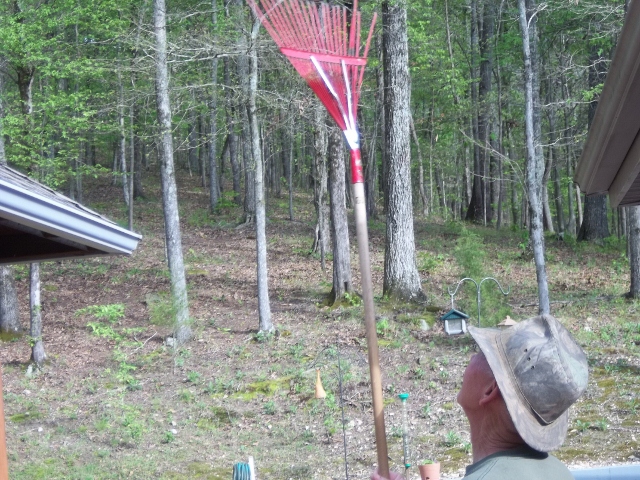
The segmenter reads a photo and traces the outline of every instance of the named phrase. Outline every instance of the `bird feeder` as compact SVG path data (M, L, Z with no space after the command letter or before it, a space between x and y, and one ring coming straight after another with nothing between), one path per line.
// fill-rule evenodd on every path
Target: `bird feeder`
M467 333L467 329L466 320L470 317L463 312L457 310L453 308L439 319L444 322L444 326L445 332L449 335L457 335Z

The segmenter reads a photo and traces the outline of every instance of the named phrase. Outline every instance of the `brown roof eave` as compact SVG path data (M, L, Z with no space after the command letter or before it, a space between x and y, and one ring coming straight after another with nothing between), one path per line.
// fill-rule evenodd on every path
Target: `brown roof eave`
M598 107L587 138L574 178L585 194L615 193L613 188L623 188L627 183L624 178L616 179L640 128L640 52L640 2L632 2L627 13L627 17L599 100ZM634 171L633 166L627 166L625 172Z

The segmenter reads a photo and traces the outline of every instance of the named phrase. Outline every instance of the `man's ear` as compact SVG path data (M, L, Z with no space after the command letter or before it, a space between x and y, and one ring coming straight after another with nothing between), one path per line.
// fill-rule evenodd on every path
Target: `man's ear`
M479 405L485 405L491 402L497 398L501 396L499 388L495 379L493 379L485 388L479 401Z

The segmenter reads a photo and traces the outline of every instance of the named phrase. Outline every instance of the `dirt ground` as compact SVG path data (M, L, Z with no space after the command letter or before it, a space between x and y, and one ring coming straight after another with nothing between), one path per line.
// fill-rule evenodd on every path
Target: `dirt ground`
M268 251L271 310L277 333L267 338L256 335L258 324L255 271L255 236L250 228L234 228L242 209L228 205L214 215L207 214L207 196L196 178L179 178L184 255L187 266L193 341L178 350L165 344L171 331L159 192L148 186L148 198L136 204L135 223L144 238L133 256L43 263L42 282L45 351L50 359L41 371L29 366L30 349L27 336L3 343L0 353L4 374L4 398L11 479L230 479L233 464L254 456L260 479L367 479L376 461L363 313L356 294L339 308L327 307L324 301L331 288L331 261L323 272L317 255L309 253L315 221L310 197L296 194L294 222L289 221L287 198L269 197ZM382 298L384 222L370 221L371 253L385 403L385 418L391 466L399 470L404 462L402 445L403 413L399 393L410 393L406 408L411 464L430 458L440 461L446 478L458 478L471 460L468 427L455 397L473 347L468 335L447 337L436 317L451 308L447 289L462 277L457 254L461 227L441 220L416 220L417 261L429 305L405 305ZM567 442L555 455L572 466L623 464L640 462L639 435L640 303L621 298L629 284L623 244L613 241L601 248L547 239L547 255L552 311L576 336L589 356L591 377L587 392L572 410ZM484 271L512 288L500 302L517 321L537 314L534 264L521 258L522 232L469 226L485 250ZM116 188L106 176L88 184L86 196L91 207L115 220L127 218ZM27 267L16 267L25 329L28 325ZM360 289L356 243L351 237L352 266L356 293ZM322 400L313 398L317 368L328 396ZM461 297L476 320L474 295L467 290ZM124 304L123 316L109 306Z

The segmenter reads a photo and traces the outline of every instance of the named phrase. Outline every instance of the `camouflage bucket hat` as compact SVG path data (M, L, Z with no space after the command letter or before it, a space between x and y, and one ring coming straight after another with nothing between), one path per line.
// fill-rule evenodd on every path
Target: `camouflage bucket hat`
M563 442L566 436L568 421L568 409L586 389L588 378L588 368L586 356L566 328L550 315L543 315L523 321L512 327L503 329L469 327L469 331L480 347L490 365L517 431L529 446L539 451L546 452L557 449Z

